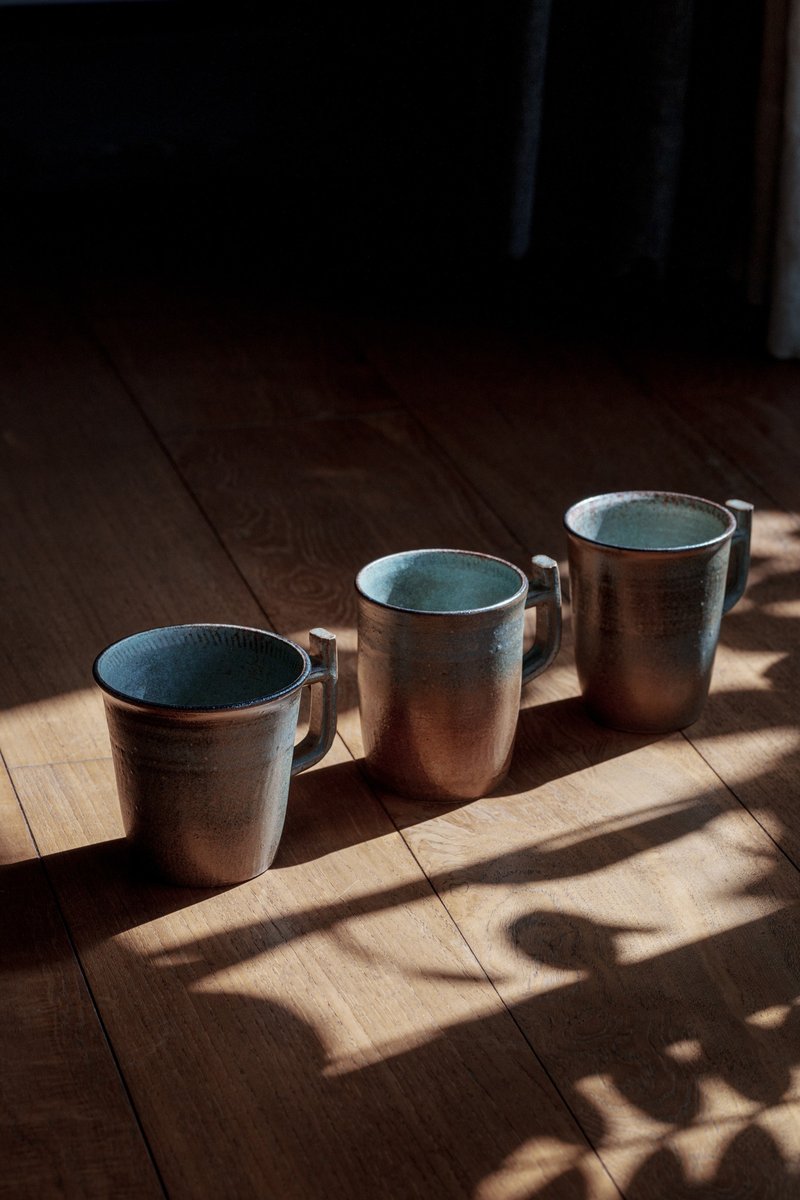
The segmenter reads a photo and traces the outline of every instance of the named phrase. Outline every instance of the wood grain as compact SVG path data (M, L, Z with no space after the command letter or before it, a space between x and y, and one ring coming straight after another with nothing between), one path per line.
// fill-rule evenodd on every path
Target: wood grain
M796 1196L800 1180L798 871L787 857L797 845L796 589L798 521L790 500L792 450L783 455L780 482L767 488L764 443L724 440L722 410L654 394L658 358L641 368L603 344L458 324L339 319L300 310L171 302L167 309L126 303L124 296L94 319L97 347L53 315L8 326L0 375L7 547L0 559L11 601L0 737L49 879L167 1193L177 1196L474 1197L478 1200ZM335 630L343 652L342 735L356 759L361 745L354 689L354 574L365 561L390 550L440 544L491 551L525 566L530 552L565 557L560 514L569 502L597 489L660 486L757 503L752 587L724 624L713 692L702 721L686 736L648 739L599 728L583 713L568 642L556 665L525 691L512 773L493 797L451 808L374 795L341 739L322 765L292 782L287 826L274 868L245 886L208 893L164 887L139 875L123 841L97 697L85 690L91 655L116 632L176 618L266 622L299 640L316 623ZM12 860L7 878L23 904L33 893ZM43 1084L24 1103L30 1114L49 1101ZM64 1167L65 1186L80 1195L81 1177Z
M109 641L140 629L182 621L215 620L258 625L265 617L229 563L215 536L119 382L90 345L72 332L63 321L49 326L43 355L41 329L9 326L0 335L0 501L6 514L0 539L0 568L4 597L1 623L5 660L0 679L0 740L8 765L94 757L108 753L101 706L92 691L91 668L94 657Z
M724 457L699 423L688 424L665 404L653 403L648 392L632 371L623 369L608 346L592 339L531 335L523 339L503 330L410 323L406 326L374 320L355 325L349 335L361 338L366 352L437 443L523 543L543 543L543 552L562 560L566 552L561 515L574 500L603 491L645 488L696 492L720 502L740 492L760 509L770 507L766 493L754 492L753 481L739 466Z
M0 885L4 912L0 927L0 1159L0 1196L13 1200L110 1195L133 1198L158 1197L163 1193L62 920L5 770L0 773Z
M624 351L624 361L641 379L656 402L674 410L690 425L702 431L728 460L736 462L775 505L795 513L800 512L800 377L797 361L779 362L747 353L744 348L728 348L722 353L713 356L683 345L669 355L634 346Z
M400 403L361 352L331 332L323 315L312 308L261 307L233 300L221 311L220 306L166 315L158 309L145 313L119 313L95 319L92 324L98 336L161 434L191 429L212 429L241 426L261 426L312 419L363 414L398 407Z

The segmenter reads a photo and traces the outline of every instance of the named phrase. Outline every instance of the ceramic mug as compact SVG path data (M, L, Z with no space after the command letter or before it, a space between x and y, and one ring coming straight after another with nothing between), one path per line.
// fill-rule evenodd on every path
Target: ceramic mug
M748 573L752 504L730 499L725 506L693 496L670 492L632 491L605 494L583 499L567 510L564 519L568 540L572 619L577 673L587 708L601 722L614 728L638 732L667 732L687 727L699 717L707 696L722 617L743 594Z
M367 771L378 784L407 796L444 800L476 798L494 789L507 772L517 726L522 685L547 668L559 649L561 622L558 564L543 556L534 558L531 581L513 564L492 556L453 549L427 549L396 553L369 563L357 575L358 611L358 679L360 714ZM537 606L536 639L523 656L524 610Z
M267 631L223 624L192 624L160 628L134 634L105 648L94 662L94 679L102 688L125 834L157 873L176 884L214 886L237 883L261 874L273 861L283 829L290 777L318 762L330 749L336 728L336 646L334 636L320 628L310 633L311 656L296 643ZM306 685L322 685L312 692L308 734L294 745L301 694Z

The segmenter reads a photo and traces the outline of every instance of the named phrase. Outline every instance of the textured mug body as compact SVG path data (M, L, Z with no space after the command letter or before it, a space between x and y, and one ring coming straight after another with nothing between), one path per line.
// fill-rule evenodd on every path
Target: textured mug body
M441 800L474 798L493 790L508 771L518 720L522 682L547 667L557 651L560 632L560 597L556 564L544 558L536 560L536 581L531 584L520 570L500 559L459 551L429 550L390 556L367 566L358 576L358 684L362 733L367 771L378 784L403 795ZM524 609L534 603L541 605L536 644L523 658Z
M311 641L324 652L316 661L294 643L267 632L231 626L176 626L135 635L109 647L95 662L95 678L102 688L124 832L151 869L172 882L200 887L237 883L261 874L274 860L283 829L291 775L320 759L330 746L335 726L335 642L330 634L314 630ZM312 701L309 735L297 746L295 742L301 693L306 683L321 682L326 693L322 709Z
M573 506L564 517L568 538L572 622L576 667L584 700L592 715L610 727L639 732L667 732L687 727L699 717L707 698L723 613L732 607L744 590L749 560L750 505L730 500L727 506L677 493L633 492L591 497Z

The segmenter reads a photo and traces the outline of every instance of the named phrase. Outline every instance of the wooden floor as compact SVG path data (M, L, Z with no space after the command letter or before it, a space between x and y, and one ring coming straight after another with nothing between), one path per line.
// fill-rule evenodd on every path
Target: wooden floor
M0 1195L7 1197L255 1198L549 1200L795 1199L800 1193L800 685L800 364L773 364L741 349L700 349L631 337L565 336L471 316L448 319L254 298L252 292L82 283L7 293L0 304L0 435L3 601L0 814ZM756 505L752 574L746 597L725 620L707 711L683 736L643 737L604 730L586 717L577 694L567 608L564 647L555 665L525 690L512 773L497 794L459 807L425 805L378 793L363 778L355 687L354 572L377 554L411 547L450 546L497 553L524 567L535 552L566 559L561 512L582 495L630 486L674 489ZM336 631L342 671L339 735L327 760L292 783L288 822L275 866L255 882L211 893L157 885L138 875L122 837L101 700L91 684L91 660L113 638L156 625L201 620L262 625L303 641L316 624Z

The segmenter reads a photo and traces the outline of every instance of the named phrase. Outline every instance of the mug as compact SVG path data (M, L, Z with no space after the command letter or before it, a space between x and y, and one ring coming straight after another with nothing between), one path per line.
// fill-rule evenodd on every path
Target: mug
M171 882L192 886L218 886L241 882L263 873L273 861L283 829L290 777L320 761L330 748L336 729L336 645L334 636L321 628L310 632L311 655L294 642L267 631L224 624L187 624L142 631L112 644L98 655L93 668L94 679L102 690L125 834L153 870ZM316 683L322 688L312 690L308 734L294 745L302 690Z
M591 714L605 725L633 732L669 732L689 726L698 718L706 701L723 612L728 612L743 594L748 574L752 504L730 499L724 506L705 499L673 492L632 491L612 493L585 498L568 509L564 517L568 540L572 616L576 666L584 700Z
M554 659L560 644L561 616L558 564L543 556L534 558L531 582L515 565L494 556L452 549L422 549L392 554L369 563L357 575L358 611L358 681L360 714L367 772L379 785L410 797L443 800L472 799L492 791L507 773L517 725L522 685L544 670ZM536 636L533 646L523 655L524 613L530 606L537 606Z

